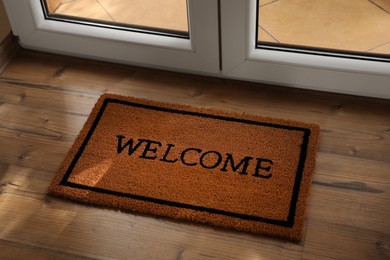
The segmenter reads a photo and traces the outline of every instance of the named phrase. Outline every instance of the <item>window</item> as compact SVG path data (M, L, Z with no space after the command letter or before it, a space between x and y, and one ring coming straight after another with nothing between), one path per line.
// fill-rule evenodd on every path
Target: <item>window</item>
M381 0L310 0L291 0L285 1L257 0L257 48L304 52L309 53L323 52L327 55L348 55L353 58L357 58L380 61L390 57L390 35L389 31L390 25L390 2Z
M129 1L123 0L41 0L46 19L83 24L94 26L107 27L115 29L124 30L182 38L189 38L187 7L187 0L166 0L162 1L150 0L133 0Z
M316 51L308 52L304 49L294 48L275 49L259 47L258 40L256 33L258 29L258 1L254 0L239 1L231 0L223 0L221 5L222 41L223 73L226 77L242 79L302 88L375 97L390 98L390 56L386 55L374 60L368 59L364 56L354 57L340 53L336 55L327 51Z
M86 13L76 13L66 3L70 0L4 0L14 34L19 37L20 44L27 48L122 63L231 78L318 90L385 98L390 98L390 54L379 47L376 51L364 51L342 47L335 42L339 37L333 38L320 34L303 39L305 32L300 33L291 27L298 22L296 17L286 11L300 6L309 6L311 11L320 9L331 2L339 3L343 8L358 9L363 12L380 4L377 0L354 0L349 4L344 0L331 0L327 1L313 0L241 0L169 0L165 1L149 0L72 0L83 1L77 9L85 9L82 5L92 1L102 6L103 13L97 16ZM390 13L383 8L377 18L365 12L363 16L372 28L369 33L379 35L390 44L390 32L386 29ZM155 23L148 18L155 16L151 10L153 3L158 2L160 13L159 22ZM348 40L366 37L374 45L378 42L365 35L349 31ZM278 34L274 29L275 24L291 29ZM182 21L181 26L171 24L169 19L178 19ZM179 15L166 15L174 8L180 9ZM322 24L331 23L336 14L331 15ZM132 8L124 6L124 2L134 2ZM321 44L308 41L322 38ZM383 24L377 25L379 17L383 17ZM115 9L121 11L113 15L111 11ZM54 4L60 1L60 8Z
M124 30L124 23L110 23L95 19L82 18L72 19L68 16L58 15L53 14L52 6L39 0L21 0L15 1L4 0L6 9L11 21L13 32L19 39L21 46L27 48L107 61L175 70L184 70L199 73L218 73L219 67L218 16L218 2L214 0L190 0L186 1L188 12L188 28L187 37L175 37L162 33L146 33L136 29L140 27L153 27L149 26L128 26L130 30ZM176 30L166 30L171 32Z

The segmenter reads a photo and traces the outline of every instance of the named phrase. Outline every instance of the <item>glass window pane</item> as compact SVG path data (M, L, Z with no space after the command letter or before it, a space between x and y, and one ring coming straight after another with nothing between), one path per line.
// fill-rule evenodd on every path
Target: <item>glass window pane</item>
M185 37L189 37L187 10L187 0L166 0L162 1L156 0L46 0L45 4L47 8L48 16L54 18L62 18L108 25L116 26L129 29L142 30L159 33Z
M390 0L258 0L258 38L259 46L263 45L306 48L320 48L328 51L355 52L366 55L384 55L389 57L390 51Z

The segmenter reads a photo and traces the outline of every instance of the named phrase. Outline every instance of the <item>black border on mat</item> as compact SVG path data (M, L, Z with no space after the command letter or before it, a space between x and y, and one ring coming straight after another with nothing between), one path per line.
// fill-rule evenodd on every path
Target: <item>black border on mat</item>
M311 130L307 128L298 127L240 119L203 113L180 110L172 109L126 101L112 98L106 98L103 103L87 135L68 168L63 178L60 183L60 185L111 195L160 204L169 206L182 208L222 215L240 219L266 223L290 228L294 226L295 212L305 163L307 155L308 144ZM286 220L271 219L259 216L249 215L200 206L171 201L128 193L119 192L106 189L79 184L68 181L71 174L95 130L106 108L109 103L117 104L152 110L163 112L200 117L210 118L212 119L233 122L284 129L292 131L300 131L304 133L301 147L301 151L298 165L290 204L289 213Z

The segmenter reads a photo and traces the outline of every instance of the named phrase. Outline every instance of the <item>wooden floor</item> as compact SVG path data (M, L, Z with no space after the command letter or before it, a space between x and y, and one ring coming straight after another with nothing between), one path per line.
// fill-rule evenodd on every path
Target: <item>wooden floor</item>
M20 51L0 76L0 259L234 259L262 260L273 259L390 259L390 100L383 100L315 92L203 77L101 63L72 58L26 51ZM104 92L109 92L156 100L249 113L259 115L317 123L321 125L321 140L312 187L310 193L304 239L298 244L270 238L147 216L134 215L113 210L90 207L46 196L47 188L57 169L86 119L97 98Z

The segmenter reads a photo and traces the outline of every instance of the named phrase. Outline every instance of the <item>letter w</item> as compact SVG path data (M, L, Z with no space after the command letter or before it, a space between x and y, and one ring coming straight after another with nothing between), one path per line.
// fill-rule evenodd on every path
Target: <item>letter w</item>
M123 146L123 142L122 142L125 137L126 136L118 135L117 134L118 142L117 149L117 153L120 154L127 146L128 148L128 155L131 155L137 150L144 140L142 139L138 139L138 143L133 147L133 139L130 138Z

